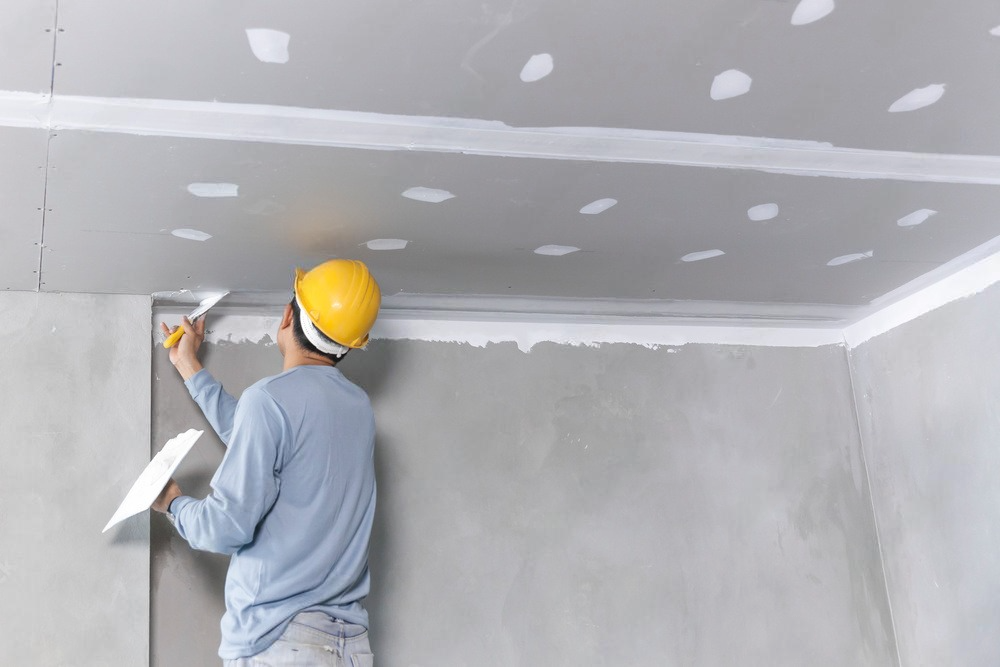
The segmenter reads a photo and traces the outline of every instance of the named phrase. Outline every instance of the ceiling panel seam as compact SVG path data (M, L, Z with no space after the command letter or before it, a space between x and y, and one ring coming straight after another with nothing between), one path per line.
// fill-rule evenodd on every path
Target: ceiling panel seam
M757 171L774 174L821 177L989 185L1000 185L1000 156L927 153L846 148L812 141L615 128L575 127L522 128L486 120L424 116L407 116L280 106L191 101L34 94L14 91L0 91L0 124L16 127L31 127L138 135L395 151L415 151L557 160L657 164Z

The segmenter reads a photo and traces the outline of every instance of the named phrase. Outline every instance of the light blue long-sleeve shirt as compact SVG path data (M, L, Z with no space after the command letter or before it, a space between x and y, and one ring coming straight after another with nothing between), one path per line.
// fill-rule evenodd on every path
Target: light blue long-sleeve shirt
M226 581L226 612L222 620L221 658L232 659L253 655L267 649L282 633L293 616L302 611L321 611L339 619L368 627L368 615L361 602L369 593L368 547L375 507L374 418L368 396L333 367L300 366L253 384L237 401L204 369L186 381L188 390L228 449L211 482L212 493L201 501L184 495L170 503L180 535L197 549L232 555Z

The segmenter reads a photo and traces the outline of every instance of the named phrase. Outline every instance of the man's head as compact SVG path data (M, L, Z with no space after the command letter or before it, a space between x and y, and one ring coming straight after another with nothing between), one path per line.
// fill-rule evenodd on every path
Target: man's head
M294 297L286 308L278 334L279 350L287 357L292 345L297 352L317 361L335 364L351 349L363 348L367 343L369 332L377 316L381 295L379 286L362 262L351 260L330 260L306 272L297 270L294 288Z

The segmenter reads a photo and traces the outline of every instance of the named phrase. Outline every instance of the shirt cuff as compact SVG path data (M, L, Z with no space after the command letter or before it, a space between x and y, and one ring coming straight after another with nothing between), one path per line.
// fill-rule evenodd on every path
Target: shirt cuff
M173 519L172 522L182 537L184 536L180 520L180 514L187 505L193 502L196 502L194 498L187 496L177 496L172 500L167 509L167 515Z
M217 383L216 379L209 373L207 369L202 368L184 382L191 396L196 399L198 395L211 387Z

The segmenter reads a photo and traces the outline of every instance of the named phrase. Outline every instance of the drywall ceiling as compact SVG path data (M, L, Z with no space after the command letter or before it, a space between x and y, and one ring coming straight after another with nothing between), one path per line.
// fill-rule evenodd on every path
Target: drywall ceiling
M596 2L592 0L477 2L286 3L35 0L0 7L0 287L18 290L160 294L223 288L254 294L287 293L292 269L338 255L368 261L392 303L511 303L520 297L583 313L629 302L633 312L668 314L679 304L705 303L703 312L753 317L843 320L945 265L956 266L998 243L1000 200L1000 83L1000 10L992 0L969 1L958 11L942 3L746 0Z

